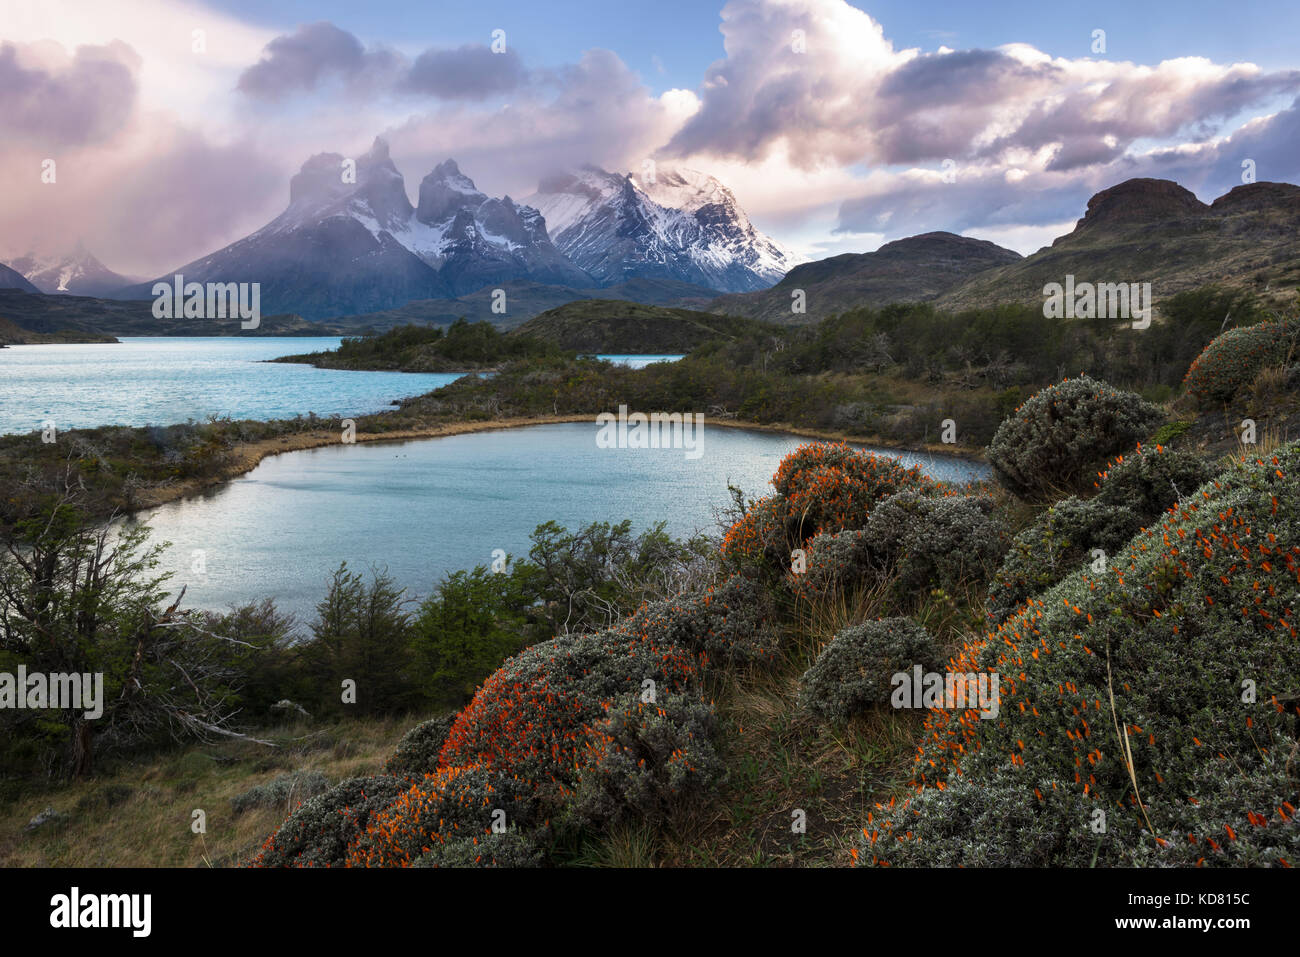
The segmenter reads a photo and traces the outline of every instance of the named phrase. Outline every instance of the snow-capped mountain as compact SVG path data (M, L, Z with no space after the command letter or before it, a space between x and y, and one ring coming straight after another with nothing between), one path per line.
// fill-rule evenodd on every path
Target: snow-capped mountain
M517 205L508 195L501 199L487 197L450 159L442 163L422 180L415 215L393 236L425 262L437 269L453 295L469 294L491 283L522 279L551 284L585 287L593 285L592 277L572 264L551 242L545 221L535 208Z
M378 137L369 152L356 160L354 178L340 153L313 155L291 180L289 208L251 235L159 278L168 282L178 272L189 282L260 282L262 314L291 312L314 319L392 309L413 300L449 297L472 292L492 283L520 279L546 283L594 285L591 277L568 262L550 242L540 213L510 200L487 198L450 160L439 165L421 184L418 208L410 203L402 176L390 158L387 143ZM153 282L138 285L121 293L148 298Z
M604 285L636 277L676 279L730 292L753 291L771 286L803 259L755 229L729 189L712 176L689 169L659 169L652 180L611 173L591 165L545 179L525 202L541 211L556 247Z
M93 297L106 296L127 285L131 280L107 268L78 241L72 250L54 254L33 252L12 260L9 264L42 292L50 294L59 293Z

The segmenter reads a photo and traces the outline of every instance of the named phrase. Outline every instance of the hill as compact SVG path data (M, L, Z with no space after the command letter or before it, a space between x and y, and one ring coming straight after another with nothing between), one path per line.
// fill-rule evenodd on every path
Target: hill
M394 309L357 315L341 316L328 320L330 324L358 333L381 332L405 325L429 325L448 326L460 319L489 322L501 329L511 329L546 311L574 301L598 299L623 300L655 305L703 304L715 297L715 291L704 287L674 280L635 278L604 289L546 284L524 280L505 282L496 287L485 287L471 294L456 298L416 300ZM499 288L504 292L506 313L493 312L494 292Z
M767 290L719 297L708 303L707 310L786 324L811 322L860 305L876 307L895 302L931 301L956 288L971 277L1020 260L1019 254L989 242L945 232L933 232L891 242L870 253L845 254L796 266L775 286ZM806 297L806 311L802 314L792 313L793 295L802 289Z
M1155 303L1185 290L1212 284L1257 292L1267 304L1280 305L1300 283L1300 187L1282 183L1262 182L1239 186L1207 205L1172 180L1132 179L1093 195L1074 230L1028 257L979 274L938 296L937 307L956 310L1009 302L1042 303L1044 286L1073 274L1079 282L1150 282Z
M115 337L98 333L72 329L48 333L34 332L23 328L8 319L0 317L0 347L19 344L80 343L114 343L118 341Z
M510 335L536 338L569 351L624 354L685 354L708 340L758 334L763 331L764 324L751 320L686 309L647 305L626 301L589 300L569 303L541 314L514 330Z
M309 322L298 315L263 316L257 329L243 330L239 318L219 320L185 319L159 319L154 317L152 300L115 300L60 294L25 293L8 289L0 289L0 316L27 332L50 334L72 331L100 337L127 336L181 336L188 337L233 335L256 336L327 336L340 334L338 329L326 324ZM101 337L78 341L104 341Z

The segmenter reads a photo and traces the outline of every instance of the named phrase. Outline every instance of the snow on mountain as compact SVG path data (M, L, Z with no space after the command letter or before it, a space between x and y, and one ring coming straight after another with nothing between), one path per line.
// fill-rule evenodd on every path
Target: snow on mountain
M252 234L159 278L168 279L177 272L196 282L260 281L263 313L291 312L313 319L391 309L417 299L452 297L470 293L493 283L520 280L591 287L594 280L567 260L551 243L538 211L481 193L451 159L441 164L422 181L418 205L412 205L385 141L378 137L369 152L356 159L354 170L340 154L326 153L311 157L291 180L289 205L279 216ZM132 293L148 297L152 282L132 288Z
M591 165L544 179L527 202L542 212L555 245L579 266L607 285L635 277L678 279L729 292L750 291L770 287L802 260L783 246L755 229L729 189L714 177L689 169L660 169L651 180L611 173Z
M45 252L32 252L10 261L11 267L20 273L40 291L46 293L61 293L86 296L107 296L127 285L131 280L105 267L79 240L72 250L57 253Z

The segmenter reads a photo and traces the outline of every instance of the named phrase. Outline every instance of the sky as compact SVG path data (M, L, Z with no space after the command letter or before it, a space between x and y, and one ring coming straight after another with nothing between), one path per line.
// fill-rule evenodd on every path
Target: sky
M315 153L361 154L383 135L413 199L424 174L451 156L484 192L525 200L543 175L586 163L621 172L641 170L647 161L711 172L731 188L755 225L806 258L872 250L892 239L941 228L1030 253L1070 230L1093 193L1131 177L1173 178L1207 202L1249 179L1300 182L1300 5L1293 0L1233 3L1092 0L1088 4L809 0L698 0L399 2L338 0L5 0L0 8L0 253L55 252L81 241L111 268L138 277L156 276L247 234L284 210L290 177Z

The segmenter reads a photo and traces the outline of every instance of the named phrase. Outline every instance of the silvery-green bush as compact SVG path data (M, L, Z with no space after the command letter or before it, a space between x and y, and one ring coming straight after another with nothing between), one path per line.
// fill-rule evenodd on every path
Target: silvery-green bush
M874 553L892 566L900 589L907 592L937 588L952 590L963 584L982 585L992 574L1009 542L1004 525L995 514L993 500L988 495L937 495L907 489L893 495L878 505L868 520L866 539Z
M1104 382L1083 376L1046 387L1029 398L1000 425L986 451L998 480L1018 497L1034 500L1049 499L1072 492L1085 493L1091 491L1097 472L1109 459L1129 449L1155 429L1165 417L1161 410L1134 393L1122 391Z
M513 828L503 832L471 837L455 837L432 846L410 865L416 868L532 868L542 866L545 862L544 853L532 833Z
M784 583L795 595L808 600L850 590L870 578L880 569L874 559L866 531L861 529L836 532L827 532L814 536L804 545L803 571L796 571L792 562L784 577Z
M231 799L233 810L237 815L256 807L274 808L283 807L291 801L296 803L305 801L328 790L331 786L328 778L317 769L300 769L281 774L267 782L249 789Z
M801 678L800 705L810 713L826 721L841 722L874 706L888 704L893 690L892 679L897 672L910 673L917 663L929 672L940 664L941 654L933 638L919 625L907 618L885 618L847 627L836 634Z
M595 726L591 742L597 756L583 764L575 794L566 809L566 822L577 826L603 828L627 819L658 825L686 803L706 796L721 780L725 769L712 744L718 726L712 706L693 695L656 695L654 702L646 701L644 695L623 696L612 704L606 717Z
M1081 572L1099 557L1093 555L1093 549L1100 549L1108 556L1115 556L1141 527L1142 517L1129 509L1095 499L1084 500L1071 496L1056 503L1042 513L1036 521L1014 538L990 584L986 606L987 615L995 622L1003 620L1031 597L1056 584L1072 573Z
M382 773L408 778L417 779L438 769L438 757L456 717L454 712L427 720L408 730L399 741L393 753L384 764Z

